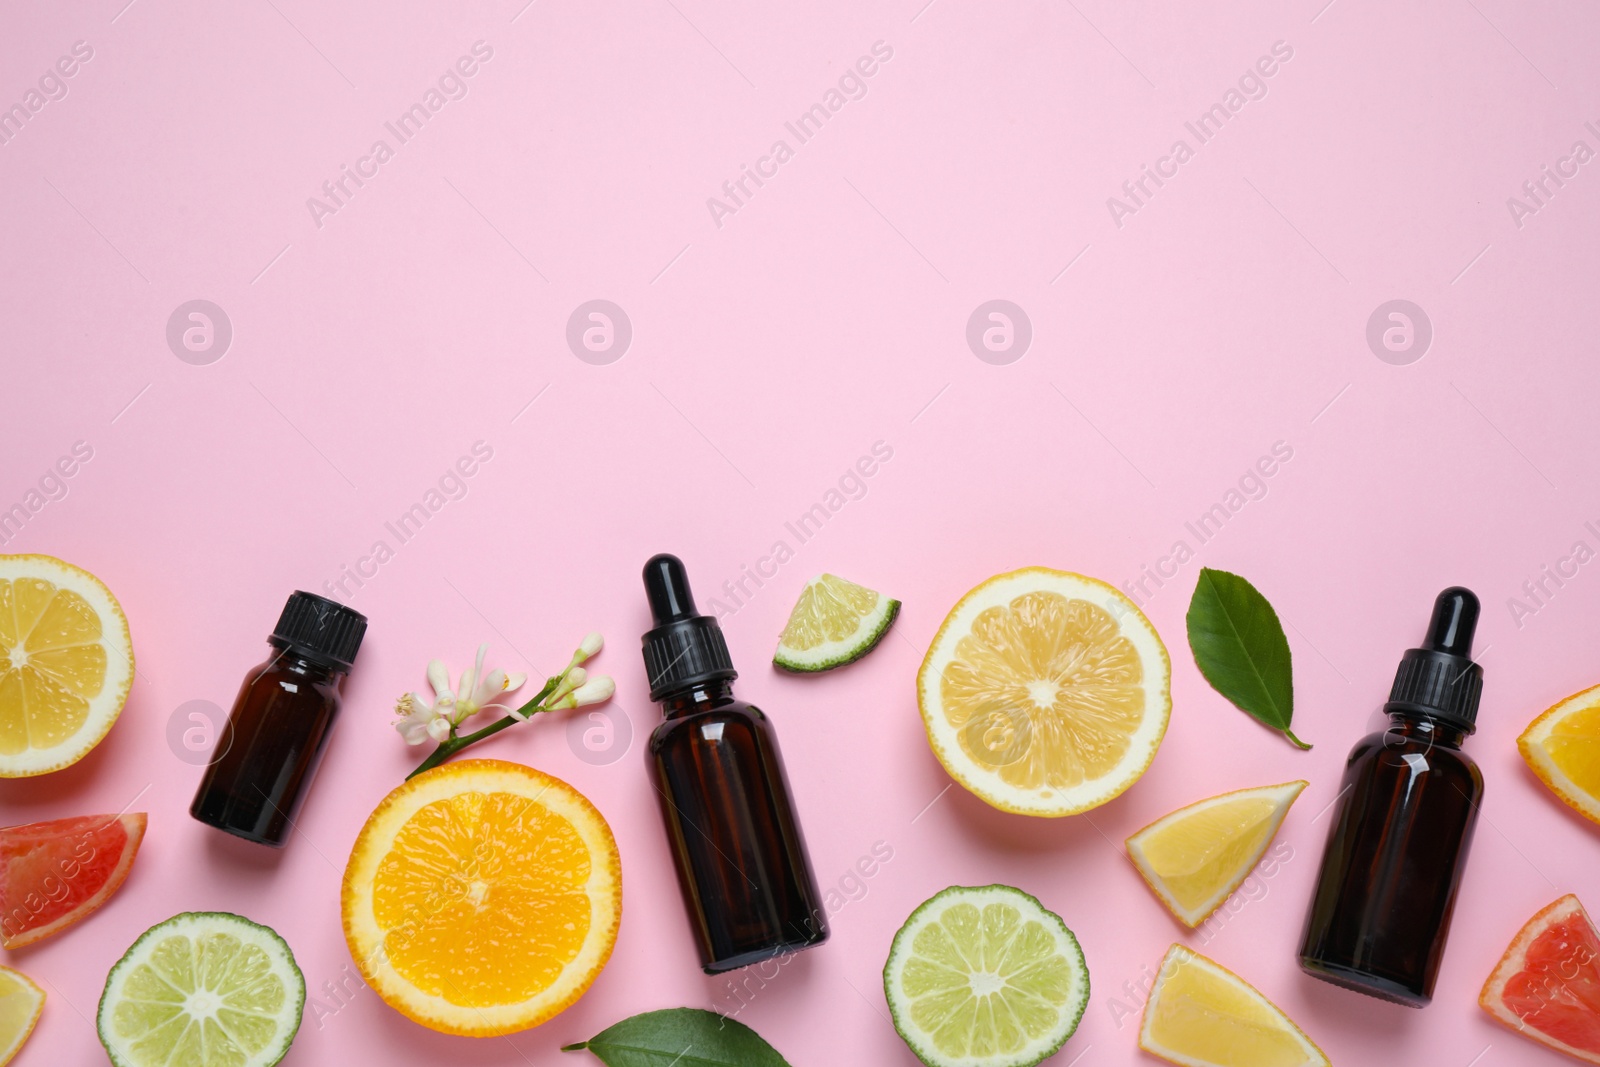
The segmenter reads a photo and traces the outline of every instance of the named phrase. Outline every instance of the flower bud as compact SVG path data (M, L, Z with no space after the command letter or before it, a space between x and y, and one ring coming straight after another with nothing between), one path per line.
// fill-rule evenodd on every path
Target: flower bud
M606 675L598 675L578 687L572 694L573 706L580 707L600 703L612 698L615 691L615 684L612 678Z

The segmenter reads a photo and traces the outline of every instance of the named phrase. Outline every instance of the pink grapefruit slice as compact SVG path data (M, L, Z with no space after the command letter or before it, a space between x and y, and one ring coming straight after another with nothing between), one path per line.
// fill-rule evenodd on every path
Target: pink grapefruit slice
M17 949L55 935L97 910L123 884L135 859L147 825L146 813L95 815L66 818L0 829L0 942L6 949Z
M1481 991L1479 1003L1493 1017L1525 1037L1587 1063L1600 1064L1600 936L1575 895L1566 895L1540 911L1522 928Z

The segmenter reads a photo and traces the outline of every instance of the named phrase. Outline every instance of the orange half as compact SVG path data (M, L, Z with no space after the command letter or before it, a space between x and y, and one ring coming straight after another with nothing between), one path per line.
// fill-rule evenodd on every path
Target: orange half
M432 1030L466 1036L497 1036L538 1025L569 1007L589 988L610 957L621 918L621 869L616 843L606 822L590 802L565 782L522 765L498 760L466 760L443 765L406 782L389 794L362 828L347 866L342 890L343 924L349 949L368 984L395 1010Z

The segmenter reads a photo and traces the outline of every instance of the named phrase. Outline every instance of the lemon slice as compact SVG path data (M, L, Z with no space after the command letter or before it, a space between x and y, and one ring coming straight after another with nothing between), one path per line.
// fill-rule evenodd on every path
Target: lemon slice
M1288 783L1240 790L1205 799L1172 812L1126 839L1127 853L1147 883L1174 915L1191 928L1198 925L1220 906L1253 870L1278 830L1288 810L1308 782L1299 780Z
M98 1008L97 1025L101 1041L115 1067L270 1067L283 1059L300 1025L306 985L289 947L275 931L230 913L194 912L178 914L146 931L111 969Z
M884 971L884 989L895 1027L912 1051L929 1067L1030 1067L1055 1053L1075 1031L1089 999L1089 976L1079 943L1060 918L1030 895L1009 886L995 885L977 888L949 887L921 905L896 934Z
M133 656L127 620L114 596L96 577L79 568L45 555L0 555L0 777L22 777L47 773L76 763L104 737L120 714L128 695L133 669Z
M950 775L970 791L1000 810L1039 816L1065 816L1091 809L1121 794L1148 769L1167 727L1170 711L1170 664L1165 647L1150 622L1129 599L1108 584L1077 574L1036 567L994 576L968 593L951 611L933 641L918 675L918 700L931 747Z
M1183 1067L1329 1067L1329 1060L1283 1012L1252 986L1215 962L1175 943L1162 960L1157 980L1144 1009L1138 1045L1146 1051Z
M352 851L343 882L343 924L348 947L367 982L391 1008L432 1030L466 1036L502 1035L534 1026L565 1010L587 990L604 967L615 943L621 912L621 869L616 843L605 820L590 802L565 782L519 764L495 760L464 760L443 764L396 787L367 820Z
M27 977L16 970L0 966L0 1067L10 1062L30 1036L41 1013L45 998L45 992Z
M1524 759L1539 778L1566 803L1591 820L1600 823L1600 686L1595 686L1568 697L1539 716L1518 739L1518 747Z
M808 583L791 613L774 657L775 665L786 670L803 673L821 672L848 664L862 657L879 643L898 614L901 603L879 593L830 574L822 574Z

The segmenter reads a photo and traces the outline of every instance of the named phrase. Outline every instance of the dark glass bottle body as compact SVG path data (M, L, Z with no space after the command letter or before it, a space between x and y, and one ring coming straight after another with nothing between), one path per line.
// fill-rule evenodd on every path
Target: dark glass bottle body
M1338 811L1333 822L1300 946L1300 964L1307 973L1346 988L1408 1006L1421 1007L1430 1003L1445 948L1451 918L1483 795L1483 777L1477 765L1459 749L1465 733L1456 727L1425 716L1393 712L1389 730L1366 737L1351 751L1344 774Z
M306 791L320 763L340 704L345 671L291 646L277 649L274 656L247 674L213 757L189 811L196 820L254 842L280 848L286 843Z
M822 943L828 936L825 915L795 813L774 730L760 709L733 698L729 683L717 679L663 700L666 719L651 735L648 757L679 879L705 972L714 975Z

